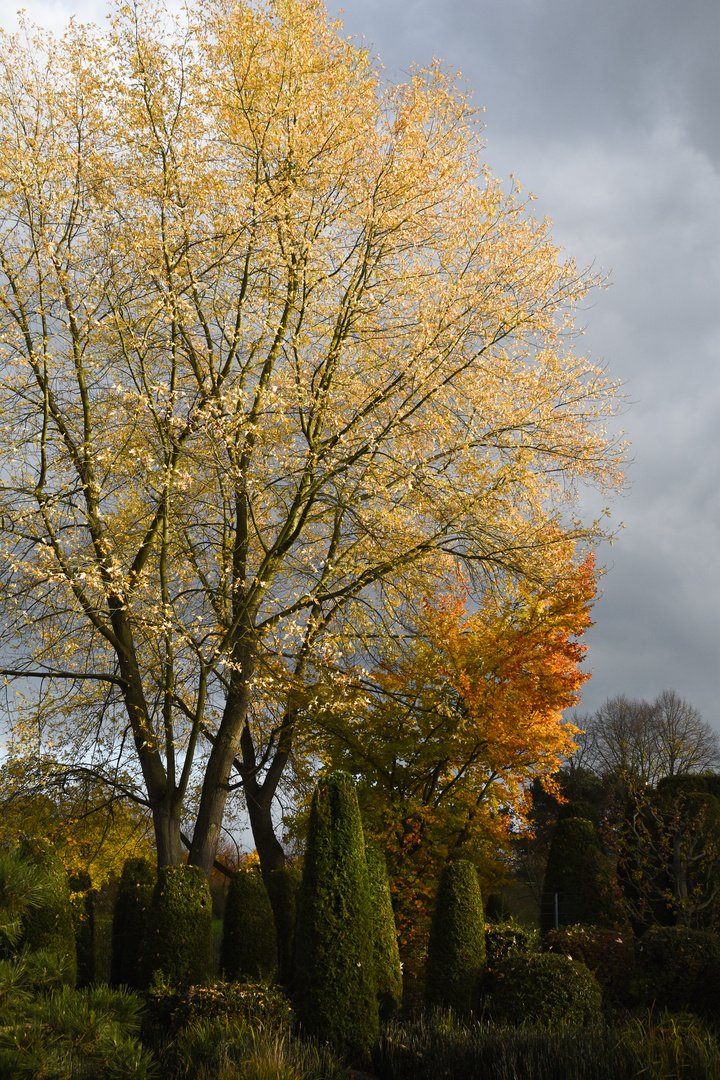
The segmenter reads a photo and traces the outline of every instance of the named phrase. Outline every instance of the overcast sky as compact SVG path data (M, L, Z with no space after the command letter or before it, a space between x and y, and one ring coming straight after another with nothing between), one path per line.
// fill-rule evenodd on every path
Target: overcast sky
M384 0L343 0L345 33L360 37L385 62L387 78L401 82L413 61L424 64L435 57L462 71L478 107L485 107L486 159L497 177L513 175L536 196L535 214L552 218L554 239L579 261L611 272L612 289L596 293L583 315L586 349L623 382L631 405L623 419L634 457L628 494L612 503L613 518L625 525L615 545L598 553L607 570L585 661L593 676L584 689L582 709L592 710L615 693L651 698L670 687L694 704L720 732L720 491L720 61L720 4L715 0ZM41 3L24 0L29 15L40 24L58 30L71 12L101 24L106 10L102 2Z

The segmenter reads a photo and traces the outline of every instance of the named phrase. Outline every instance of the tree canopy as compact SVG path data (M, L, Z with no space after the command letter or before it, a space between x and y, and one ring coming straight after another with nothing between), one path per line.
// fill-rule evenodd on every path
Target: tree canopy
M571 313L595 280L553 246L547 221L534 221L517 189L506 192L483 162L479 123L455 76L438 65L413 70L404 85L384 85L379 64L345 38L316 0L276 0L261 8L235 0L197 0L177 20L158 4L118 5L107 32L73 24L60 40L29 27L24 38L2 37L0 56L0 457L0 580L2 670L23 691L14 705L15 745L86 762L109 779L121 766L138 778L136 795L152 810L159 863L179 863L183 827L190 835L190 862L210 871L236 767L264 870L283 864L270 810L319 668L362 655L369 635L396 624L406 598L452 577L460 564L479 592L512 576L551 584L566 563L567 542L595 542L603 529L577 520L571 505L579 484L617 487L622 452L604 426L617 405L617 388L597 365L575 351Z

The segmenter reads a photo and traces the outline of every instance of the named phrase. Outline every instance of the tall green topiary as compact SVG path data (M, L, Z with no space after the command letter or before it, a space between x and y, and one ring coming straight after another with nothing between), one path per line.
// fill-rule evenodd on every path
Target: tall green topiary
M274 918L269 896L260 872L254 869L247 871L240 869L231 878L224 916L221 952L221 963L224 976L230 980L270 980L275 977L278 965L278 953Z
M382 853L375 848L367 847L366 851L371 897L373 925L373 949L377 994L380 1016L385 1019L398 1009L402 1001L402 972L398 948L397 933L390 892L390 888L385 859Z
M115 987L125 985L134 989L144 989L149 976L150 962L148 954L149 922L153 891L157 874L145 858L133 858L125 860L113 913L112 928L110 982Z
M65 958L67 965L66 982L73 987L76 979L76 950L69 885L63 864L49 841L42 839L25 839L20 846L20 855L40 870L48 885L42 904L28 912L25 918L22 944L33 951L43 950Z
M628 918L624 902L613 872L604 854L598 830L590 820L575 817L562 819L557 822L549 850L541 907L541 933L546 933L555 927L556 915L559 926L578 923L611 929L628 929Z
M77 965L77 987L90 987L95 977L95 924L94 897L90 875L87 871L80 871L70 877L69 882L76 947Z
M278 980L282 986L288 987L292 980L292 970L297 900L301 879L301 872L294 865L281 869L270 871L265 878L266 885L274 915L278 958Z
M201 868L187 865L159 867L157 882L153 892L149 923L149 951L152 976L176 987L183 987L207 981L211 973L212 953L212 916L210 891L207 879Z
M298 908L296 932L294 994L296 1014L306 1033L357 1052L366 1051L374 1041L379 1025L372 940L373 932L369 879L360 814L353 782L347 774L339 772L320 780L313 797Z
M426 973L426 999L428 1004L452 1008L460 1014L466 1014L470 1011L473 995L485 965L485 938L483 906L476 868L468 859L460 858L446 864L441 874L431 926Z

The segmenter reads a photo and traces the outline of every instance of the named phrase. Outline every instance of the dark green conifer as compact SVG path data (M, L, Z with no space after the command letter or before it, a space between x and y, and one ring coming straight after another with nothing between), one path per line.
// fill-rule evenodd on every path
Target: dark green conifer
M77 967L77 987L89 987L95 978L95 923L94 896L90 874L86 871L79 871L71 876L69 882L72 904L72 914L76 945Z
M352 779L346 773L335 773L319 782L313 797L298 908L296 933L294 993L296 1013L305 1033L357 1052L367 1051L376 1037L379 1024L372 942L373 930L369 881L360 813Z
M426 999L428 1004L452 1008L461 1015L467 1015L471 1009L472 997L485 965L485 941L484 918L481 894L475 865L467 859L459 858L446 864L441 874L431 926L426 973Z
M132 858L125 860L113 912L112 929L110 982L115 987L125 985L134 989L143 989L147 984L150 972L150 961L148 955L150 907L157 874L145 858Z
M68 878L61 860L50 842L44 839L25 839L20 846L21 856L40 870L48 885L42 903L27 913L24 926L22 944L34 952L42 950L64 958L67 965L66 982L73 987L76 979L76 949Z
M224 976L230 980L272 980L277 973L278 957L276 934L273 912L268 893L259 870L252 869L248 871L240 869L231 878L224 915L221 951L221 963Z
M158 978L176 988L205 983L210 976L212 961L212 902L207 878L200 867L187 865L159 867L157 882L153 892L149 923L150 933L149 950L152 978Z
M291 984L297 899L301 880L301 874L297 867L289 866L282 869L270 871L265 878L266 885L273 911L275 924L278 959L278 981L286 988Z
M393 910L385 858L379 850L368 845L366 851L370 888L373 923L373 948L377 996L380 1015L384 1020L398 1009L402 1001L402 973L397 940L397 931Z
M541 932L545 933L555 927L556 917L559 926L579 923L610 929L627 929L628 921L623 899L611 868L604 854L598 830L589 819L576 817L560 819L555 827L548 856L541 908Z

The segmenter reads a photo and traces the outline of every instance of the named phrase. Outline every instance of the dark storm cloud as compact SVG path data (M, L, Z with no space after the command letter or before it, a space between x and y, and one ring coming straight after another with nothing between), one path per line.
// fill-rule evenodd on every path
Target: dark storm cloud
M720 7L715 0L602 0L501 0L400 3L395 0L345 2L345 32L361 34L385 63L389 79L402 79L413 61L425 64L434 56L463 71L477 106L485 106L487 158L497 176L515 175L538 196L534 212L553 218L555 239L580 262L611 270L612 289L592 295L580 320L588 327L583 347L608 363L611 374L623 381L631 406L623 418L634 456L628 494L611 505L613 517L626 523L614 547L600 552L608 570L590 634L587 666L594 674L585 691L582 707L592 709L614 693L652 697L669 686L701 708L706 718L720 727L719 594L720 505L718 479L720 460L720 127L716 122L720 97ZM590 515L600 512L603 502L590 492L582 501Z

